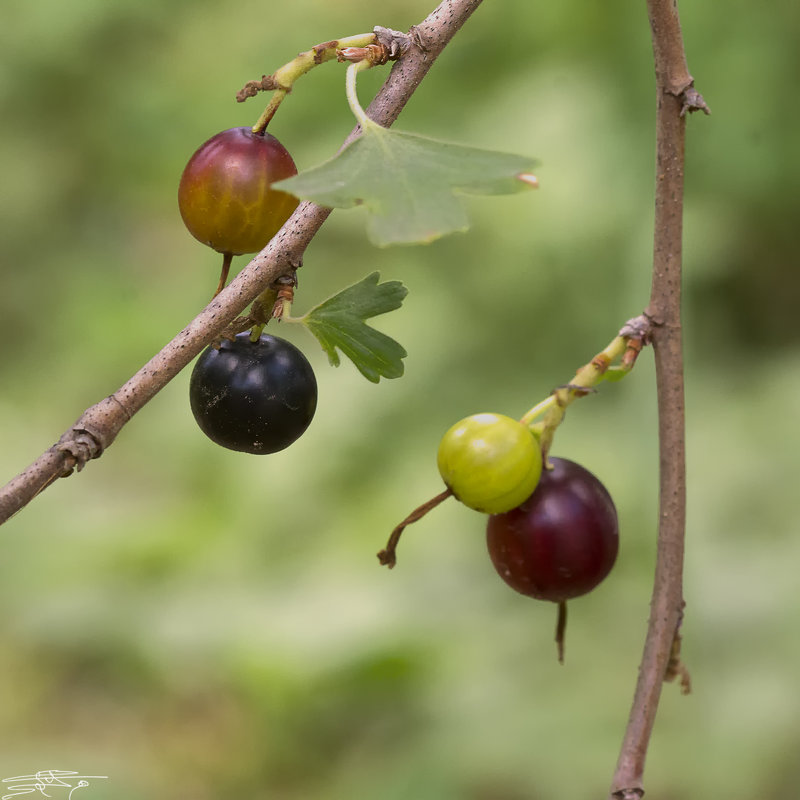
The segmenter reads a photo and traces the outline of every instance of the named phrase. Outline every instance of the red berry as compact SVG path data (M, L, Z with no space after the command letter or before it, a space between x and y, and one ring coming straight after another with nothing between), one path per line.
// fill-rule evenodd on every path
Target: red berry
M487 542L491 559L499 575L516 591L535 598L559 603L589 592L607 576L615 562L618 550L618 524L616 511L611 497L601 482L585 468L569 460L552 458L553 470L543 470L538 487L529 498L514 510L488 517Z
M178 196L180 211L185 224L195 238L220 252L235 255L257 252L265 246L289 217L299 203L296 197L271 188L271 184L296 174L297 169L289 153L275 137L267 133L255 134L250 128L242 127L223 131L205 142L190 159L181 178Z

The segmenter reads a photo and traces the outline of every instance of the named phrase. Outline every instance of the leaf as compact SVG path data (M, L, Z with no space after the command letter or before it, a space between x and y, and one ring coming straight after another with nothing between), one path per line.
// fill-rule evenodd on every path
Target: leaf
M379 272L374 272L359 282L343 290L314 308L296 321L304 323L320 342L332 365L338 366L340 362L336 347L349 358L368 380L377 383L381 377L396 378L403 375L404 367L402 360L407 354L404 348L395 340L366 324L363 320L400 308L408 290L398 281L379 282Z
M531 184L518 176L529 174L535 163L529 158L438 141L408 133L388 129L373 123L366 125L362 134L336 156L319 166L277 183L275 187L321 205L344 208L365 204L369 212L368 237L379 246L404 243L430 242L446 234L467 229L469 220L456 193L489 194L506 194L530 188Z

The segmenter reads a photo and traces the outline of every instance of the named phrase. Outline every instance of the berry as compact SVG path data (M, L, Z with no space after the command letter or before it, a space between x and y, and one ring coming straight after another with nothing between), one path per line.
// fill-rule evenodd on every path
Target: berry
M438 466L441 477L457 499L472 509L486 513L495 514L511 510L528 498L537 486L542 469L541 451L537 440L525 425L507 416L490 413L481 413L465 418L450 428L441 440L438 452Z
M178 196L180 212L186 226L195 238L222 253L234 255L257 252L263 248L287 220L299 202L294 196L271 188L271 184L296 174L297 169L289 153L275 137L267 133L255 134L249 127L239 127L218 133L202 145L191 157L181 177Z
M285 340L264 333L257 342L250 341L249 333L241 333L234 341L223 340L219 348L209 347L199 358L193 370L190 382L190 404L195 419L203 432L214 442L229 449L256 454L274 453L287 447L307 429L314 415L317 401L317 384L310 364L300 350Z
M543 472L538 486L531 496L516 509L489 517L487 528L487 541L490 557L499 575L516 591L534 598L560 602L585 594L598 585L610 572L618 553L618 524L615 506L606 488L591 472L570 460L551 458L552 469Z

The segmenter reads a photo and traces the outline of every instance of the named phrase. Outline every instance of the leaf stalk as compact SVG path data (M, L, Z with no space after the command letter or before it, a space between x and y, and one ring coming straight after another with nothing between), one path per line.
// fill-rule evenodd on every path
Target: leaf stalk
M346 93L349 106L356 119L364 132L370 127L380 127L374 121L370 120L363 108L359 102L357 94L357 76L359 72L371 68L372 64L368 59L349 64L346 74Z

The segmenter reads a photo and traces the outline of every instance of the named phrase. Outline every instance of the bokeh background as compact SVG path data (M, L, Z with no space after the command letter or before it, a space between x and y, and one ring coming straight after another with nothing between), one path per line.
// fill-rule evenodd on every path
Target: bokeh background
M85 797L320 800L528 800L605 797L628 713L646 624L655 546L657 471L655 394L649 351L629 378L572 407L554 451L583 463L602 479L619 505L622 551L612 576L592 594L571 603L565 667L555 662L555 607L516 595L495 576L485 551L483 518L451 501L407 532L395 571L379 568L375 555L396 521L440 489L434 458L440 435L458 418L485 409L519 416L584 363L648 303L652 229L654 84L645 4L486 2L444 53L401 116L398 128L539 157L540 191L512 197L468 199L472 230L427 246L377 250L365 240L362 211L335 212L307 252L296 309L299 313L375 269L411 290L404 308L375 323L407 347L406 377L372 386L348 363L333 370L310 335L287 325L279 331L309 353L321 384L318 414L307 434L284 453L260 458L224 451L203 438L189 414L186 370L127 426L107 454L79 476L59 482L0 530L0 778L56 768L109 777L85 789ZM421 0L266 3L171 0L3 0L0 32L0 482L11 478L52 443L85 408L113 391L202 308L216 282L219 258L185 232L175 204L179 175L193 149L220 129L254 123L266 100L234 103L236 89L320 41L370 30L375 23L405 30L433 7ZM800 554L797 520L799 355L797 236L797 9L790 3L685 4L682 14L690 67L714 114L689 119L685 239L689 507L684 654L695 684L689 697L666 685L648 762L647 794L665 800L767 800L794 796L800 779L800 602L796 575ZM303 78L270 127L304 169L328 158L351 128L340 66L328 64ZM364 104L386 74L378 70L359 79Z

